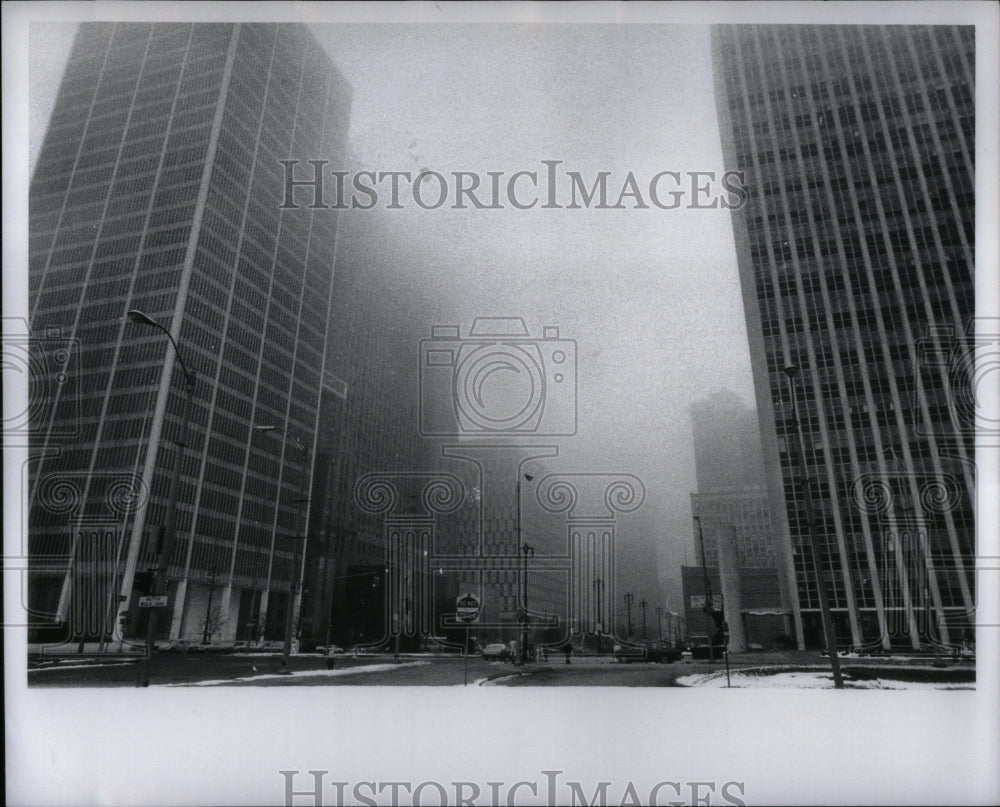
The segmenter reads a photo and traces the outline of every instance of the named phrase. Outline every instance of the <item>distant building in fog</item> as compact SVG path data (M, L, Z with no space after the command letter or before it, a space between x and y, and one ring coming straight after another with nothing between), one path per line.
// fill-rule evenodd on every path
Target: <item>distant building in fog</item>
M794 632L787 590L789 580L781 580L775 555L776 546L770 500L764 483L760 433L756 412L726 389L692 405L691 412L698 491L691 494L695 547L699 566L705 565L716 582L713 594L725 599L725 617L730 629L732 650L744 650L748 644L767 646L777 634ZM707 632L708 616L693 605L691 600L705 597L702 569L684 568L681 579L685 587L685 608L689 630ZM744 596L751 577L754 594L748 598Z
M743 26L713 28L717 101L726 169L745 171L750 201L732 213L767 474L782 556L795 580L793 606L810 645L822 642L817 584L797 469L786 366L797 366L806 469L813 479L817 527L838 642L842 645L915 648L954 644L975 624L973 438L977 416L972 391L974 352L974 98L975 30L972 26Z
M749 407L732 391L723 389L690 406L696 468L697 489L704 493L741 489L760 482L763 471L763 463L758 425L755 411Z

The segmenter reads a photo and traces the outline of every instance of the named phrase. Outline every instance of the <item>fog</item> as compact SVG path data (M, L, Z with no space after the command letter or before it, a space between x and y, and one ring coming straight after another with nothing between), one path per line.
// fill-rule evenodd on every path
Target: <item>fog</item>
M745 330L728 209L636 209L628 199L626 209L541 209L545 194L533 209L452 209L452 198L440 208L426 211L401 192L403 209L387 210L382 196L373 210L351 210L352 218L368 216L397 233L396 268L399 286L440 305L442 323L459 324L464 338L475 316L520 316L534 337L547 325L558 326L560 338L575 340L578 351L578 434L560 441L561 466L587 472L613 471L637 474L646 485L642 539L654 543L674 610L680 606L678 567L692 541L688 494L696 487L688 405L724 386L753 401ZM487 172L536 171L544 187L545 160L562 161L557 172L578 171L589 187L600 171L609 171L609 206L631 170L640 188L659 172L724 171L714 106L708 27L664 26L380 26L315 26L315 32L354 89L350 134L353 170L402 171L473 172L487 181ZM425 199L436 201L437 182L427 181ZM565 183L558 188L564 206L570 197Z
M708 28L683 26L535 25L322 25L312 28L353 89L348 172L435 171L449 183L448 201L433 210L419 206L403 181L399 209L388 209L388 181L378 184L378 205L348 211L355 227L371 219L373 232L392 232L392 238L373 246L401 291L426 301L436 320L413 324L413 332L428 338L435 324L459 325L464 338L476 316L522 317L532 337L541 337L543 326L557 326L560 339L575 341L577 356L577 434L559 439L561 467L586 472L619 472L637 475L647 488L640 539L653 545L674 611L680 609L679 564L692 559L689 494L695 487L689 404L725 386L752 402L752 385L729 213L725 207L691 209L690 204L711 201L691 188L690 172L723 172L713 92ZM31 160L34 164L71 40L73 25L33 25L30 77ZM572 187L566 172L577 172L588 189L606 171L609 207L616 203L631 171L645 207L632 195L622 196L622 209L569 208ZM489 173L501 172L501 209L453 208L456 170L480 177L479 197L489 204ZM681 189L680 206L660 209L649 198L650 179L664 171L677 172L661 182L660 197ZM517 171L538 172L539 191L523 176L516 190L531 209L517 209L503 191ZM558 161L557 207L546 209L545 161ZM424 199L437 199L437 181L426 181ZM335 155L302 154L299 159L335 159Z

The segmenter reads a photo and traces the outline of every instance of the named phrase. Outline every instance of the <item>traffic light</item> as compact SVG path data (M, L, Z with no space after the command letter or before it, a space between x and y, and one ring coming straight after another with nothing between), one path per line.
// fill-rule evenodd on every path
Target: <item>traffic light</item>
M712 609L711 615L714 625L713 636L712 640L713 644L725 644L725 636L728 630L724 620L724 614L722 610L716 610Z

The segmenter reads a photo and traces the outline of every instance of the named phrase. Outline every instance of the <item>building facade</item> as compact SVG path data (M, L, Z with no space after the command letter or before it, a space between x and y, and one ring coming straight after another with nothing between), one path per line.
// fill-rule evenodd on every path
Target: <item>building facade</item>
M160 639L281 638L293 570L296 544L306 527L327 341L337 223L334 211L280 210L284 187L280 160L345 152L351 90L304 25L87 23L78 30L30 188L30 325L33 335L66 346L74 365L52 394L40 400L32 426L29 533L29 608L37 627L51 626L46 638L99 639L103 644L123 626L127 637L142 634L145 611L137 608L141 585L156 561L156 537L167 513L171 473L182 437L186 379L193 374L189 436L180 458L176 542L164 548L169 602L158 622ZM161 325L162 330L125 317L136 309Z
M812 486L818 541L838 643L863 648L927 648L957 644L974 624L974 476L972 443L976 424L971 392L976 347L974 313L974 28L940 26L747 26L723 26L713 29L716 93L726 168L745 172L749 200L732 214L763 444L766 477L794 585L792 602L809 645L823 642L815 568L797 459L800 452ZM791 403L792 366L804 452L800 448Z

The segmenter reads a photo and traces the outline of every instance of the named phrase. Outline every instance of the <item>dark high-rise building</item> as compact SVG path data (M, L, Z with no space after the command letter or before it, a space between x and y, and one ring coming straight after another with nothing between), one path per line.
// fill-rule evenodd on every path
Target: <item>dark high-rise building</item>
M155 560L153 543L167 511L171 472L181 438L187 373L194 374L190 434L182 456L176 543L167 549L168 605L159 625L161 635L192 640L282 636L296 542L306 525L321 391L332 382L324 374L337 222L334 210L283 209L283 159L342 158L348 126L350 91L313 35L302 25L95 23L80 25L30 188L30 324L32 333L70 353L72 365L47 397L37 397L30 468L30 607L36 622L59 625L65 636L108 639L126 614L132 636L142 630L137 588ZM161 324L163 330L125 318L132 308ZM181 367L164 329L179 349Z
M837 638L842 645L915 648L959 643L974 623L973 433L976 423L971 384L974 354L974 28L945 26L747 26L722 26L713 30L716 90L726 168L745 172L749 200L733 217L768 484L780 537L785 543L806 643L822 642L820 604L797 456L800 452L786 368L794 366L806 472L811 480L817 536Z

